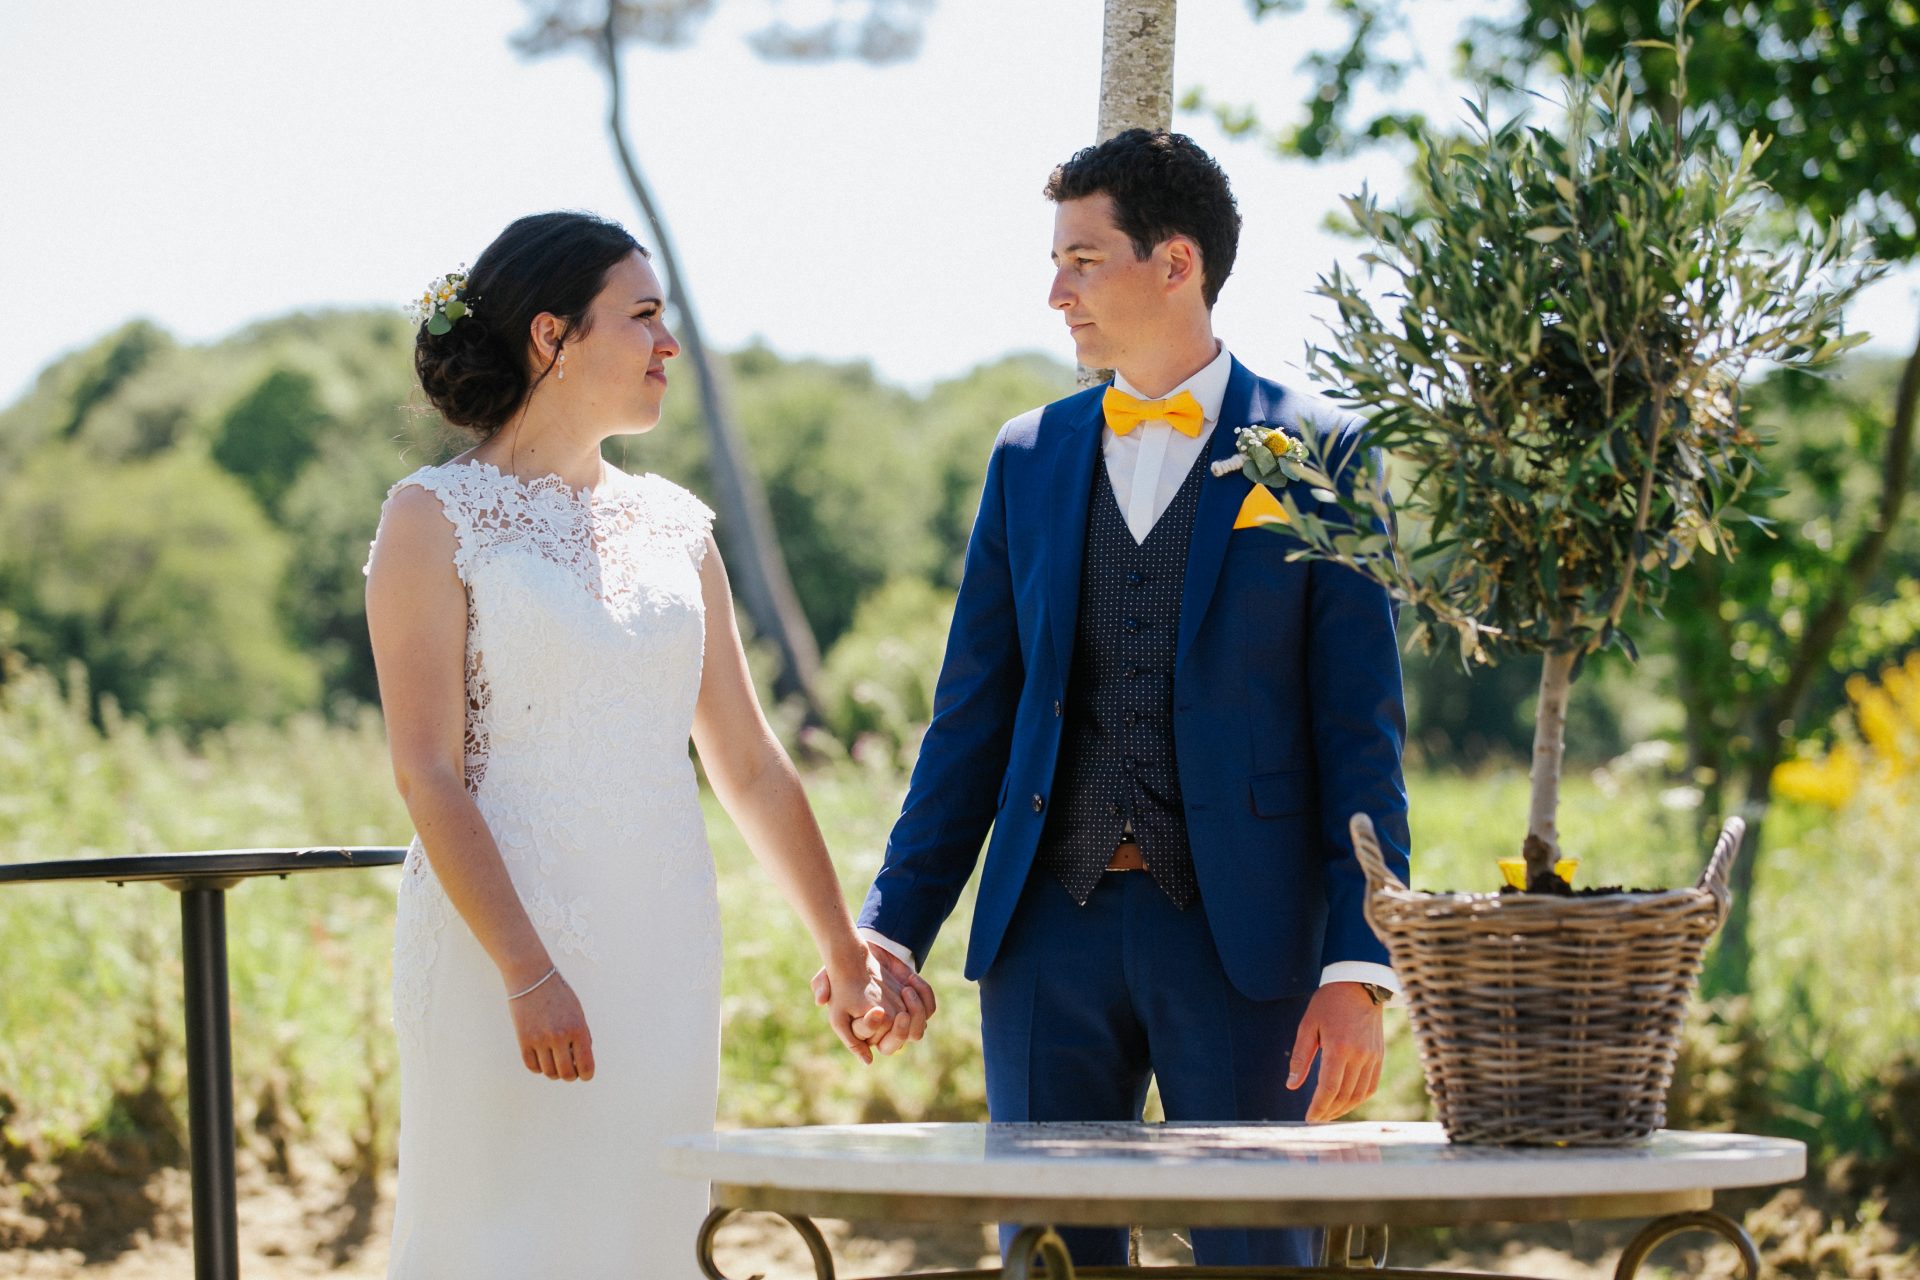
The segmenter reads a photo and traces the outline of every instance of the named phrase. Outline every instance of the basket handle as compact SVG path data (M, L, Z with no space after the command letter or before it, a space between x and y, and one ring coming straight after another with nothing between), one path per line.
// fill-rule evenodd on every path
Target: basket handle
M1354 813L1350 819L1349 830L1356 856L1366 876L1370 893L1378 893L1389 888L1406 888L1405 884L1387 867L1371 819L1364 813Z
M1718 904L1719 914L1723 922L1731 906L1731 893L1727 883L1730 868L1742 845L1746 828L1745 819L1736 815L1727 819L1717 839L1709 862L1701 876L1697 887L1712 894Z

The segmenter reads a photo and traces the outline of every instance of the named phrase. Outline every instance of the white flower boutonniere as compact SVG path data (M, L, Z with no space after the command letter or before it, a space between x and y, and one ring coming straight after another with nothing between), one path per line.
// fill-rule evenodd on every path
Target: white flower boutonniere
M1243 471L1256 483L1269 486L1311 478L1300 469L1311 461L1310 449L1300 436L1277 424L1256 424L1238 429L1235 440L1235 455L1212 464L1211 473L1217 477Z

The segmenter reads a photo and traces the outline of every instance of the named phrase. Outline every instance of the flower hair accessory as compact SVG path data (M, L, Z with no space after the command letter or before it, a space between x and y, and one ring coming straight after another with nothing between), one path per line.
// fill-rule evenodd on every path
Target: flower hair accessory
M475 313L474 302L466 297L467 272L464 262L457 270L432 281L420 298L406 304L406 311L416 324L425 324L429 335L439 336L448 332L455 321Z
M1282 427L1256 424L1238 429L1235 439L1235 454L1212 464L1211 471L1217 477L1243 470L1256 483L1271 486L1290 481L1312 478L1302 474L1300 468L1312 460L1305 440Z

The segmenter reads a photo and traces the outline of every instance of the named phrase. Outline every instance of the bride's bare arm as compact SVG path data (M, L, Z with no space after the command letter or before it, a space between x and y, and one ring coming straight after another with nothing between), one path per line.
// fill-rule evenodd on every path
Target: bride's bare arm
M500 971L506 996L539 982L554 964L518 897L494 839L464 783L466 594L453 568L455 535L436 498L421 488L408 487L391 498L374 545L366 593L367 615L396 782L435 874L451 902ZM592 1079L591 1037L576 997L558 974L533 991L508 1002L526 1067L556 1079Z
M807 926L832 979L831 1021L844 1043L866 1062L872 1060L868 1041L888 1030L894 1015L905 1018L896 998L879 990L880 972L855 930L834 866L793 764L766 721L752 685L737 628L727 574L716 545L709 539L701 570L706 642L701 685L695 711L692 738L712 787L755 855Z

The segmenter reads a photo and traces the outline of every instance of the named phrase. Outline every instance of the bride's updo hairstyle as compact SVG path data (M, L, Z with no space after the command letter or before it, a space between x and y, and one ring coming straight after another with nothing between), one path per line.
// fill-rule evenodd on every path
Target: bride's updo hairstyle
M620 224L583 212L554 212L523 217L510 224L484 251L467 275L463 292L473 309L440 335L431 334L423 322L416 333L415 368L423 393L445 420L485 439L504 426L552 367L531 368L529 352L531 322L544 311L566 323L564 342L587 332L589 307L615 266L633 252L648 253Z

